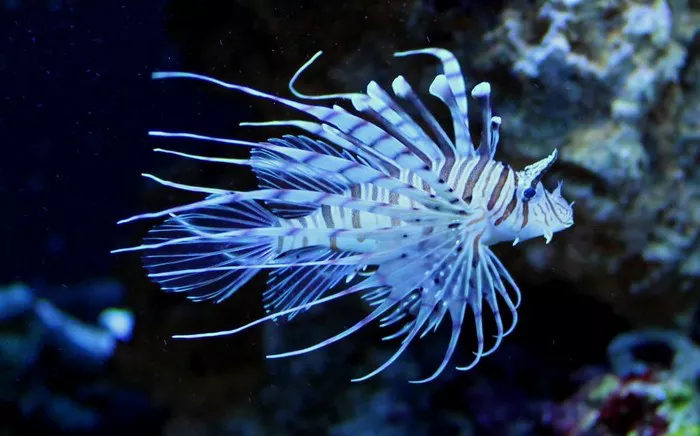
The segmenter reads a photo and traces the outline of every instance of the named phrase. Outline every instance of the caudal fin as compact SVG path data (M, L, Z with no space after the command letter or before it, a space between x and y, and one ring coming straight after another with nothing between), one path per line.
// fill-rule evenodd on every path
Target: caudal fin
M196 301L213 300L220 302L231 296L257 273L259 269L242 269L228 268L239 265L264 264L274 257L276 238L269 237L231 238L215 236L218 234L237 229L278 226L278 220L272 213L253 201L242 202L201 208L178 215L173 214L164 222L154 227L144 240L144 245L153 247L146 250L142 258L150 277L166 291L187 293L189 298ZM180 239L178 243L166 244L161 243Z

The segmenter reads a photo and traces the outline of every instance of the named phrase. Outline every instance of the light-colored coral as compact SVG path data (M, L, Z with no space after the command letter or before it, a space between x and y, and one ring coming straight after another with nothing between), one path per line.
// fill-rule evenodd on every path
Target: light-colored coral
M689 435L698 434L700 415L700 393L694 382L700 373L700 349L688 338L680 332L664 330L645 330L625 333L614 339L608 347L608 357L613 371L590 380L571 398L547 411L544 418L554 429L568 434ZM668 365L658 362L639 359L635 354L638 348L651 345L667 347L671 354L671 361Z
M485 48L479 60L488 71L506 67L521 81L522 97L503 117L505 142L514 144L512 152L537 157L553 145L560 147L561 161L567 165L568 194L576 198L577 229L565 236L569 244L554 245L548 258L564 273L584 272L574 277L577 281L585 277L592 292L616 305L616 296L637 291L690 288L699 269L700 201L700 176L693 162L697 159L700 89L696 63L700 62L689 47L700 28L700 6L684 0L539 0L535 9L515 0L501 14L500 26L487 35Z

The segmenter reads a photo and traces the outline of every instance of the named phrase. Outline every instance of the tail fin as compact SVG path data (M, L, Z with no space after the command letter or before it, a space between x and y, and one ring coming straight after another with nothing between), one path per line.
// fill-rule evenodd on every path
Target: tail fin
M275 237L252 237L250 238L207 238L180 242L150 249L143 255L143 263L152 279L168 292L186 292L191 300L198 301L213 299L220 302L231 296L257 273L258 269L225 270L223 267L254 263L264 264L275 256ZM237 229L278 226L278 220L273 214L255 202L248 201L237 203L205 207L179 215L172 214L166 221L152 229L144 240L144 244L152 244L204 233L214 234Z

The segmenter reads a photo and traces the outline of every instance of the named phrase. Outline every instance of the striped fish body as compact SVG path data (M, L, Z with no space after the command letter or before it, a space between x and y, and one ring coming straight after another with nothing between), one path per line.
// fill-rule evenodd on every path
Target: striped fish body
M382 365L356 382L376 375L393 363L414 340L447 323L452 331L444 357L433 374L417 382L432 381L447 367L457 346L467 310L473 315L477 349L473 362L455 369L468 370L496 349L516 325L520 291L509 273L489 247L504 240L516 243L542 235L548 243L554 234L573 225L573 208L561 195L561 183L552 193L544 188L540 179L557 158L557 152L519 171L494 159L502 120L491 112L489 83L479 83L470 94L481 106L483 128L478 146L470 137L465 81L455 56L443 49L425 49L399 53L395 56L428 55L438 58L444 73L436 76L428 91L448 107L452 120L452 136L448 134L401 75L392 82L393 97L372 81L364 93L308 96L293 88L298 76L320 55L320 51L293 76L289 88L298 99L313 100L341 99L352 103L355 113L342 108L303 103L200 75L188 73L154 73L154 78L190 78L212 83L285 105L315 119L246 123L257 126L283 126L303 130L309 135L288 135L263 142L252 142L186 133L151 132L152 136L194 139L253 149L249 160L205 156L161 149L156 151L206 162L250 167L257 175L260 189L245 192L176 183L150 175L145 176L165 186L206 194L200 201L134 217L121 221L165 217L165 221L152 229L142 245L114 251L142 251L148 275L166 291L186 293L191 299L223 301L234 294L262 268L271 271L263 301L269 315L236 329L174 337L195 338L231 335L268 320L289 320L315 306L358 293L374 309L358 323L320 343L302 349L268 356L276 359L311 352L343 339L376 320L384 328L396 328L385 339L402 339L396 353ZM496 326L496 341L487 350L484 337L484 305L490 312ZM501 314L501 305L510 311L511 325L506 329ZM421 121L417 122L395 99L406 102Z
M514 241L513 235L518 234L521 241L550 233L527 226L530 219L530 203L520 200L518 186L519 174L508 165L485 156L447 160L436 169L453 189L474 209L480 209L485 216L481 243L488 246L505 241ZM339 206L322 206L319 211L297 219L279 221L281 226L296 228L321 228L325 229L354 228L374 229L400 226L406 223L398 219L355 210L347 211ZM553 195L540 187L538 194L545 200L538 204L533 202L535 210L545 223L552 226L551 234L571 226L571 217L569 207L561 196L558 188ZM322 245L345 250L366 252L378 249L377 244L363 239L291 237L285 239L278 250L281 254L287 250L314 245ZM352 198L365 199L411 208L420 207L419 203L374 185L354 185L349 194ZM403 171L398 177L403 181L434 196L434 192L430 187L420 183L420 179L413 173Z
M406 225L400 218L374 214L367 211L351 210L338 206L331 206L323 205L315 211L303 217L288 219L280 219L278 224L282 227L295 228L313 228L330 230L335 229L359 229L374 230ZM382 241L372 238L367 238L362 236L350 237L327 235L319 236L279 237L277 252L281 254L291 250L312 246L323 246L335 250L366 253L379 251L386 248L388 244L392 244L401 236ZM347 192L352 198L394 205L407 208L414 208L418 206L415 202L405 197L396 195L385 189L370 185L355 185Z

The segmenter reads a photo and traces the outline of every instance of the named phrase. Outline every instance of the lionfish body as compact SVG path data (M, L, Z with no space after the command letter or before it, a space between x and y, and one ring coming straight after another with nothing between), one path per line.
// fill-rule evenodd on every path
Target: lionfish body
M289 126L306 131L311 137L290 135L258 143L183 133L150 132L153 136L193 138L252 148L251 159L215 158L157 149L162 152L210 162L250 166L259 178L260 190L242 192L180 184L145 175L166 186L210 194L201 201L127 219L169 217L154 228L141 246L116 251L143 250L148 275L167 291L186 292L194 300L226 300L262 268L271 270L264 301L268 316L233 330L175 337L197 338L232 334L268 320L290 319L314 306L357 293L374 308L363 320L329 339L303 349L267 356L277 358L307 353L338 341L377 320L382 327L395 329L385 339L401 338L397 352L379 368L358 380L369 378L389 366L417 336L423 336L449 319L452 334L444 358L434 373L419 383L435 379L451 361L468 311L472 314L478 347L474 361L458 370L471 369L481 357L493 352L516 325L520 290L489 246L504 241L518 242L543 235L548 243L554 233L573 225L572 205L563 200L559 186L551 193L539 181L556 158L557 152L519 172L494 159L502 120L491 112L489 83L479 83L471 93L481 106L483 129L478 146L473 145L469 128L466 86L456 58L444 49L426 49L397 53L397 57L424 53L439 58L443 71L431 84L430 92L450 109L454 133L449 136L401 75L392 82L393 97L373 81L364 93L305 96L294 89L294 80L320 55L320 51L293 76L289 88L295 96L310 100L338 99L351 101L355 114L338 106L311 105L271 95L253 89L190 73L155 73L154 78L195 78L286 105L316 119L265 122L253 125ZM485 350L483 324L485 307L494 319L497 332L495 343ZM502 304L510 311L511 325L506 329L500 315ZM399 105L402 100L420 117L421 125Z

